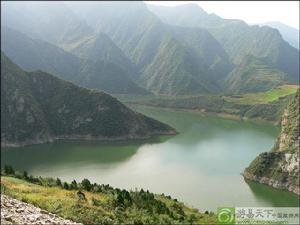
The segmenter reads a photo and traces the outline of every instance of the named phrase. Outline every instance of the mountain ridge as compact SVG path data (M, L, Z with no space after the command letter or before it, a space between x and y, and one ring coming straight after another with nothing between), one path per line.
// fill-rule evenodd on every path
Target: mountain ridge
M24 69L28 71L41 70L51 73L63 79L71 81L81 86L98 89L113 94L123 94L127 93L132 94L150 94L147 91L133 82L130 68L127 70L123 67L107 61L100 57L93 60L89 59L83 59L52 44L38 39L33 39L16 30L4 26L1 27L2 35L1 42L2 50L19 65ZM86 81L86 77L93 78L91 82ZM101 70L97 70L100 66Z

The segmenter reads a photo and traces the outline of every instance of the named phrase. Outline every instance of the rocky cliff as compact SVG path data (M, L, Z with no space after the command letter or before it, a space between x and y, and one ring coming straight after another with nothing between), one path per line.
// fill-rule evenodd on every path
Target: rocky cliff
M243 176L247 179L255 181L272 186L274 188L286 190L293 192L299 195L299 124L299 88L295 96L284 111L281 122L281 132L272 150L261 154L255 159L252 162L249 167L245 169Z

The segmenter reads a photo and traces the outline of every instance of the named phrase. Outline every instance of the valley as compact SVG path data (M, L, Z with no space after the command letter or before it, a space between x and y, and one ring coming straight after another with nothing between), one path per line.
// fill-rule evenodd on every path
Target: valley
M167 6L139 1L94 1L90 2L48 1L2 1L1 6L1 199L5 199L5 218L1 216L1 223L26 223L27 219L35 224L44 220L71 221L84 224L215 224L220 221L218 207L299 207L299 46L297 30L283 23L262 21L258 23L223 17L205 10L199 2Z

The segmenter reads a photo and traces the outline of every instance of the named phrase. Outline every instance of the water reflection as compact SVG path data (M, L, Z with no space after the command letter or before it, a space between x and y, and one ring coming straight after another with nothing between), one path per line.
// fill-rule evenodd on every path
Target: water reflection
M245 179L245 181L248 185L252 193L259 201L268 203L268 205L271 205L275 207L288 206L299 207L299 199L297 195L293 193L285 191L281 191L270 187L266 185L251 181ZM280 198L277 197L280 196Z

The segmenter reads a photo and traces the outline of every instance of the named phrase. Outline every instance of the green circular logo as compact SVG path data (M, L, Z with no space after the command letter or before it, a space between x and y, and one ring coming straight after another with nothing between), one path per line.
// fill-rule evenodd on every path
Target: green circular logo
M234 224L235 222L235 208L229 207L224 208L226 207L222 208L218 208L217 219L218 219L218 223L221 224Z

